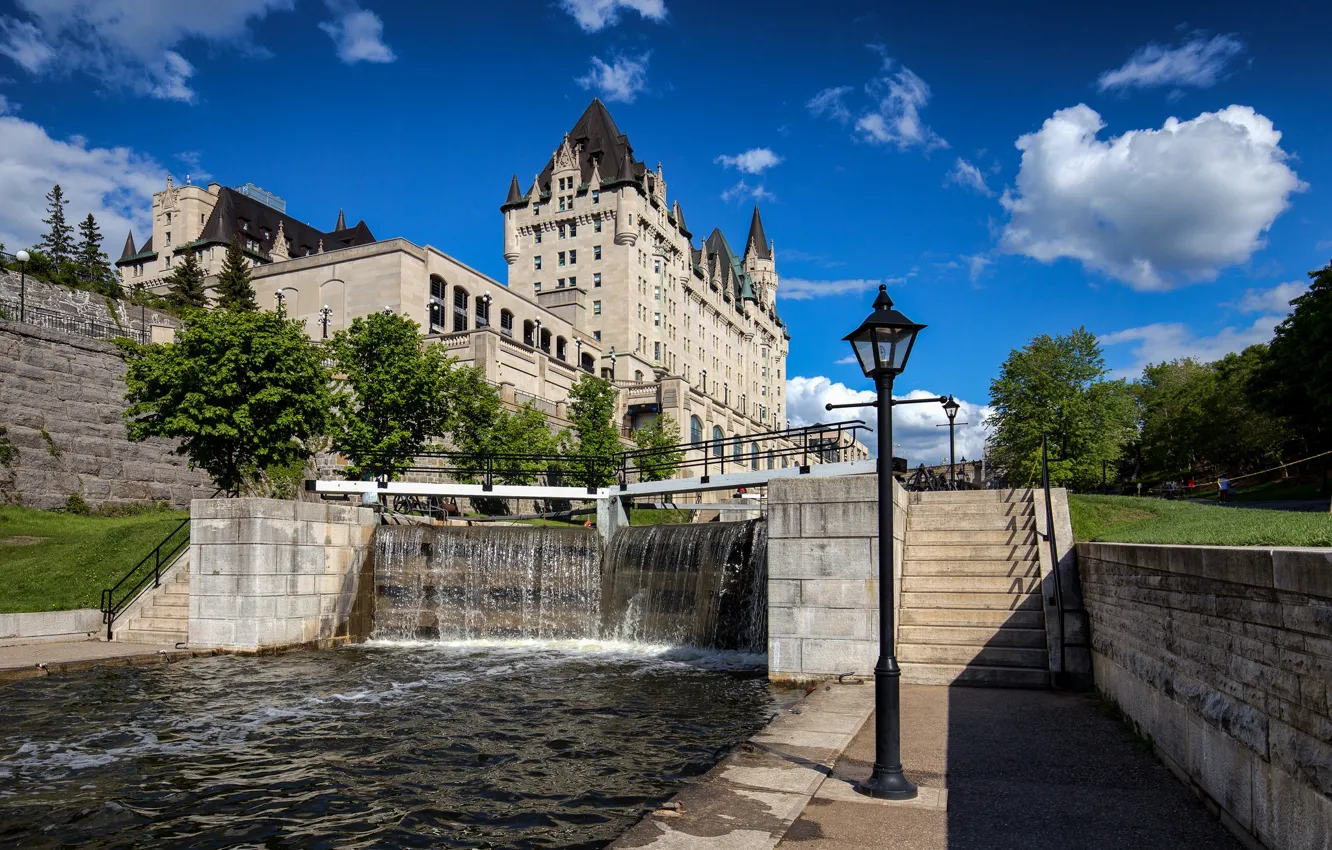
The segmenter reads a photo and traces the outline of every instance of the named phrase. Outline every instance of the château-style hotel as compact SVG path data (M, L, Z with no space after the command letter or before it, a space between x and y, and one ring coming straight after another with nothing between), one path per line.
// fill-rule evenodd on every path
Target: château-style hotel
M326 233L287 215L282 200L250 184L240 187L172 185L153 195L153 235L137 248L131 234L117 263L125 286L165 290L165 278L187 250L195 250L210 278L217 273L234 233L251 262L258 303L303 321L312 338L326 338L358 316L386 309L412 317L459 362L480 366L508 404L533 402L559 423L569 388L583 370L610 379L620 388L622 427L626 435L661 412L673 417L691 442L776 431L786 427L785 377L790 335L777 312L775 254L756 209L739 255L718 228L695 245L679 199L669 199L661 164L654 171L640 161L601 100L594 99L526 190L514 175L501 208L508 285L489 278L446 253L399 238L377 240L363 221L348 228L340 211L334 228ZM727 457L756 466L785 463L766 455L772 444L733 442ZM847 459L867 457L864 446L853 442L828 452Z

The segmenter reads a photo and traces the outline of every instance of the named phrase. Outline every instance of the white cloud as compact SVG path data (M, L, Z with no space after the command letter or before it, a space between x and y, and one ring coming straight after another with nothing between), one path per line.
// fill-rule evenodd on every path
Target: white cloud
M1159 323L1119 331L1099 336L1098 343L1107 348L1131 343L1132 362L1125 366L1112 370L1112 377L1137 378L1146 365L1167 362L1186 357L1193 357L1203 362L1212 362L1232 352L1238 352L1251 345L1268 342L1272 338L1274 329L1283 319L1283 315L1269 314L1260 317L1247 327L1227 327L1211 337L1199 337L1184 323Z
M803 300L854 293L874 291L882 284L894 285L904 282L905 278L873 279L809 280L797 278L782 278L778 285L778 297L789 300Z
M964 158L958 157L952 171L947 175L945 183L952 183L972 189L988 197L992 197L994 193L988 186L982 173L976 166Z
M824 89L814 96L806 105L807 109L816 117L826 115L844 124L851 119L851 114L844 101L846 95L852 90L852 86L841 86Z
M196 69L178 50L186 41L197 40L211 44L234 45L255 52L246 39L250 20L264 17L271 11L292 9L293 0L236 0L208 3L182 3L169 0L130 2L123 0L18 0L18 5L30 20L9 16L0 17L0 52L34 75L85 72L112 88L125 88L139 95L189 103L196 99L189 82Z
M334 20L318 23L319 28L329 35L336 46L339 59L346 64L353 64L358 62L391 63L397 58L393 51L383 40L383 22L374 12L360 8L356 3L349 0L324 0L329 11L336 16Z
M723 155L717 157L715 162L728 167L733 167L745 173L759 175L765 170L782 162L782 158L766 147L761 147L748 150L735 156Z
M1099 76L1097 84L1099 92L1165 86L1206 88L1214 85L1223 73L1229 61L1244 51L1244 44L1236 37L1229 35L1216 35L1209 39L1197 34L1177 48L1153 43L1146 45L1133 53L1122 67L1104 72Z
M10 114L18 110L18 105L10 102L4 94L0 94L0 115Z
M790 378L787 383L788 416L793 426L859 419L877 429L877 411L873 404L877 394L871 390L855 390L823 376ZM948 458L948 430L947 419L940 404L922 403L894 407L893 426L894 455L906 458L911 466L936 464ZM990 412L990 407L958 399L962 407L957 417L956 448L958 460L982 458L988 430L981 424ZM828 411L823 406L828 403L838 404L865 401L868 407ZM895 397L902 399L937 397L938 393L918 389ZM862 441L874 452L876 448L877 433L861 435Z
M855 124L862 140L874 144L892 144L903 151L916 146L929 150L948 147L948 143L922 122L919 112L931 99L931 90L922 78L903 65L897 73L890 73L895 61L885 56L882 75L866 84L866 92L878 101L877 106L860 117Z
M720 196L723 201L729 203L734 200L741 201L752 198L755 202L774 199L775 195L767 190L763 184L752 186L742 179L734 185L723 191Z
M848 355L836 361L835 360L835 365L858 365L858 359L853 355Z
M1238 303L1234 305L1241 313L1291 313L1290 302L1307 291L1309 284L1305 281L1290 281L1265 290L1248 289Z
M968 262L969 279L973 284L976 283L987 267L993 262L990 257L983 255L968 255L964 257Z
M0 207L0 239L9 251L34 244L45 230L42 220L46 214L45 194L59 182L68 201L67 219L74 223L91 212L97 219L105 239L105 251L114 258L119 256L119 247L131 226L140 242L150 233L149 213L153 191L161 190L166 172L156 163L129 148L96 148L77 136L64 141L51 138L41 126L12 116L0 117L0 197L7 199Z
M1246 106L1233 106L1186 121L1169 118L1160 130L1133 130L1104 142L1096 137L1105 126L1099 114L1084 104L1056 112L1038 131L1019 138L1015 146L1023 152L1015 191L1006 191L1001 201L1010 216L1001 238L1002 249L1046 262L1066 257L1122 280L1137 290L1167 290L1193 282L1215 279L1221 269L1246 261L1265 244L1264 235L1289 202L1289 195L1307 187L1288 166L1273 122Z
M560 0L560 7L566 12L573 16L583 31L590 33L596 32L608 26L613 26L619 22L621 9L633 10L646 19L661 23L665 21L667 12L664 0Z
M606 101L632 103L638 94L646 88L646 75L650 53L645 53L638 57L616 56L610 65L597 56L592 58L592 66L588 74L575 80L585 89L596 89Z

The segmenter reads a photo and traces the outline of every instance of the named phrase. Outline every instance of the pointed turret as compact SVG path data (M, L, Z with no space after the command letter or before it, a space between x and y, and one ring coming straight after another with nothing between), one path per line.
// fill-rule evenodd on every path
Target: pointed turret
M772 259L769 244L761 220L757 205L755 205L746 245L746 256L752 251L754 256L759 259L767 260Z
M137 253L131 230L127 235L127 238L120 259L124 260Z
M517 179L516 173L514 173L511 182L506 200L504 205L520 204L524 202L524 198Z
M334 231L341 231L346 229L346 223L343 209L340 208L336 224L335 225Z

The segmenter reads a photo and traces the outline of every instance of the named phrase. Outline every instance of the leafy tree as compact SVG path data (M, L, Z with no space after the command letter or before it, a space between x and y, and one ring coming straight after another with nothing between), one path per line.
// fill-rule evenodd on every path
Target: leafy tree
M562 435L563 449L570 472L589 486L605 486L614 482L617 462L622 451L617 430L613 422L618 393L610 383L589 374L584 374L569 390L568 417L571 422L571 430Z
M1294 310L1276 329L1263 366L1254 374L1251 387L1260 404L1270 412L1287 420L1296 434L1303 440L1305 450L1312 453L1332 449L1332 263L1308 274L1312 281L1308 290L1292 302Z
M73 229L66 223L65 212L66 203L61 185L56 184L45 197L48 203L48 216L42 221L48 225L48 230L37 245L47 256L55 268L59 269L64 264L74 259Z
M139 345L125 340L116 341L127 354L127 399L130 403L124 415L130 440L140 441L155 436L182 440L177 452L188 457L191 466L206 471L219 487L234 494L262 479L265 470L288 468L310 456L316 440L325 433L331 401L328 372L322 366L320 352L310 345L300 324L266 312L192 312L172 344Z
M1135 414L1133 394L1122 380L1107 380L1107 370L1096 337L1084 328L1078 328L1063 336L1039 335L1022 348L1012 351L991 385L992 413L985 422L993 428L990 440L995 464L1006 471L1011 484L1032 485L1040 481L1040 448L1042 434L1048 435L1051 484L1086 488L1100 483L1104 462L1117 463L1126 444L1134 434Z
M78 268L79 279L88 287L109 296L118 298L123 296L123 291L111 267L107 256L102 250L102 235L93 216L90 212L79 226L80 238L75 261Z
M166 278L168 289L167 302L177 309L202 309L208 306L204 283L205 273L193 249L186 249L180 262Z
M244 257L238 235L233 234L222 265L215 290L219 306L225 309L245 311L254 311L258 309L252 284L249 264Z
M338 394L332 432L334 448L350 459L349 476L358 478L364 475L397 477L421 451L430 436L443 436L450 428L447 390L452 363L440 345L421 346L420 326L408 317L378 312L354 319L348 328L336 334L330 345L339 370L346 375L346 389Z
M530 402L513 412L504 409L497 389L485 380L483 370L477 367L463 367L452 370L447 392L453 412L450 436L457 451L478 459L462 464L465 476L475 478L483 472L485 465L479 458L498 455L553 455L556 450L556 441L551 433L543 413ZM505 461L503 465L504 473L498 476L499 483L516 485L533 483L549 468L547 463L533 460L526 462Z
M636 447L641 450L663 450L680 444L680 427L668 414L660 414L647 425L635 431L633 437ZM673 477L683 458L682 451L662 451L637 461L641 468L641 479L645 481L655 481L666 480Z
M1208 407L1216 391L1217 375L1211 367L1190 357L1167 363L1148 365L1144 370L1138 389L1140 404L1140 449L1145 472L1152 476L1173 477L1202 464L1209 430Z

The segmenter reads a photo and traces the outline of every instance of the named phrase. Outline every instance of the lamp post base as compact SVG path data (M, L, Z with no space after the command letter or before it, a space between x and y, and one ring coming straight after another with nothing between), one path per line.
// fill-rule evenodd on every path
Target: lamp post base
M900 768L895 772L890 772L880 767L876 763L873 775L868 779L855 785L855 790L861 794L876 799L894 800L901 801L915 799L918 793L917 787L906 779Z

